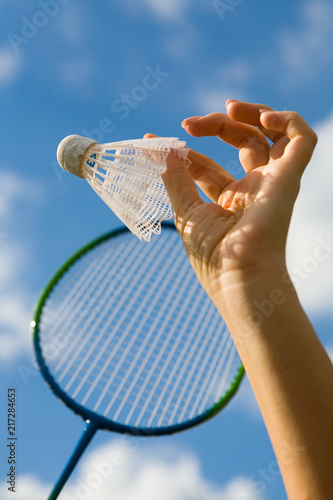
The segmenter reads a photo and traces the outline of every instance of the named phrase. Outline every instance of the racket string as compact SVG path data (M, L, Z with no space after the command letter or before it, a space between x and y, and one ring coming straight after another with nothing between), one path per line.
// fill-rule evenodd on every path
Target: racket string
M76 317L81 309L81 299L84 295L86 290L92 283L96 275L96 269L100 270L109 256L107 253L100 260L96 259L89 265L89 272L83 272L82 278L74 279L73 292L66 296L60 301L61 305L58 317L54 325L53 325L47 330L48 334L42 338L42 348L46 349L46 346L53 346L57 347L68 343L71 333L70 331L65 334L69 324L71 325L72 331L75 331L77 327L77 318ZM72 336L74 342L66 352L66 356L61 356L57 366L55 367L55 371L58 372L73 351L78 341L79 337L77 336ZM65 322L62 326L64 333L59 335L58 330L63 318L67 318ZM48 311L43 312L42 321ZM65 313L66 309L70 311L69 315ZM62 375L66 375L66 368ZM71 299L75 295L75 301Z
M105 278L99 283L102 285L105 283L109 284L110 276L109 268L114 259L120 257L127 248L120 246L116 255L112 250L104 251L104 247L99 248L98 252L95 256L95 266L93 267L94 273L90 270L90 279L80 283L81 284L80 291L77 295L74 305L69 303L68 307L72 306L71 314L67 316L62 328L64 333L58 335L56 330L57 324L53 328L51 323L48 328L48 337L54 341L56 333L57 335L57 345L61 346L68 343L71 338L74 341L67 351L64 357L59 348L59 363L54 367L54 371L58 372L76 346L80 339L78 332L84 327L87 331L87 325L86 316L90 311L97 315L95 303L98 302L100 309L102 304L105 305L105 299L101 300L100 296L105 292L105 287L99 286L99 294L96 298L94 294L97 287L92 286L93 281L99 279L100 274ZM61 293L55 301L55 309L60 302L61 307L63 303L67 304L68 300L65 291L61 287ZM81 274L80 260L77 265L78 269L76 273L72 273L71 281L67 284L69 289L74 286L77 280L76 276ZM60 382L64 377L80 351L76 351L76 356L72 356L71 362L67 364L66 368L59 377ZM90 336L86 334L86 339L89 340ZM90 304L89 309L84 304ZM109 267L105 266L109 260ZM88 289L90 289L90 293L86 294ZM58 319L62 320L60 314ZM72 319L76 318L75 323ZM86 297L84 301L81 298ZM81 335L83 337L84 331Z
M105 301L103 298L105 289L106 289L109 283L109 276L107 272L105 272L107 262L112 262L114 256L110 252L106 252L100 259L100 263L94 276L94 280L98 279L100 273L102 276L102 280L100 281L100 285L97 289L97 295L92 291L91 299L86 302L92 307L88 318L85 317L84 324L84 330L80 336L75 334L78 328L78 325L74 323L71 327L69 334L73 339L72 348L68 350L66 358L65 356L54 370L58 372L61 367L67 360L70 355L77 346L80 340L82 340L79 345L78 349L75 350L75 354L67 365L65 371L64 369L59 379L61 381L66 374L76 356L84 349L86 344L90 337L90 336L84 334L91 328L98 328L100 320L98 316L97 311L101 309L101 304L104 305ZM74 380L69 382L65 389L67 391ZM87 293L88 286L85 291L84 289L81 293ZM98 320L94 321L97 314ZM76 315L78 311L77 308L75 311ZM67 324L71 324L69 320ZM80 307L79 302L77 307ZM90 289L90 282L89 284L88 283Z
M187 372L186 380L182 380L182 384L179 383L181 379L185 372L185 368L184 363L182 369L178 377L178 383L174 384L173 391L170 391L169 399L166 400L166 406L169 404L174 395L175 387L179 386L182 387L181 391L177 398L176 407L180 405L180 402L183 394L185 394L190 378L194 372L197 368L199 361L199 356L197 356L195 361L192 361L190 369ZM212 332L211 336L207 335L202 339L204 344L207 345L209 340L211 341L211 348L212 348L219 339L219 336L215 335L215 343L213 341L211 337L215 334L215 328L213 328L217 326L214 322L211 332ZM192 348L188 356L189 360L199 348L198 341L200 341L200 337L198 336L195 342L192 343ZM182 405L184 409L184 415L189 403L189 398L187 401L183 401ZM193 391L195 390L197 385L192 381L190 381ZM156 424L160 425L162 421L160 416L160 418ZM201 317L200 326L202 328L203 317ZM176 415L175 408L171 417Z
M115 386L119 383L123 381L123 377L126 372L126 368L124 366L123 370L118 372L114 378ZM125 394L127 389L130 384L129 380L128 383L124 385L123 389L119 396L121 400ZM139 386L132 391L132 397L131 401L134 401L139 391ZM114 372L110 371L103 376L100 381L106 383L110 380L107 375ZM143 378L145 378L149 373L149 367L142 372ZM114 394L114 388L110 387L107 393L111 396L115 395ZM149 390L147 390L146 393L152 400L157 397L153 394L152 396ZM105 385L101 384L96 384L96 388L103 390ZM175 391L176 396L181 390L180 386L176 386ZM165 390L165 380L161 380L160 386ZM84 375L77 374L77 379L82 381ZM195 396L199 393L199 389L197 388L193 391ZM95 382L94 376L93 372L91 375L92 379L91 383ZM157 398L159 399L163 398L163 391L161 391L162 394ZM142 400L146 401L145 397L143 397ZM152 383L154 382L154 378L152 378ZM179 373L179 369L175 374ZM171 388L174 385L170 384ZM172 367L170 367L171 372ZM155 392L158 394L158 391Z
M89 251L72 267L71 271L54 290L45 306L41 324L41 346L53 377L70 398L99 415L126 425L143 428L168 427L188 420L204 412L221 399L239 371L240 362L229 333L216 308L199 284L175 231L166 228L158 240L154 241L146 252L144 244L126 235L119 235L111 246L108 241ZM51 344L55 347L47 356ZM126 274L121 274L125 264Z
M182 349L175 358L177 361L174 366L174 374L176 373L178 368L182 365L178 372L178 375L175 382L171 383L170 375L165 381L165 387L174 389L179 386L179 382L182 372L185 368L186 364L186 359L191 359L191 352L194 348L190 345L195 346L200 337L194 338L190 335L187 335L187 340L184 344ZM193 283L190 291L188 290L186 294L186 302L183 306L189 307L190 303L194 310L198 310L202 298L200 293L197 293L195 281ZM166 368L171 361L169 356L165 361L163 369L159 373L159 381L164 377ZM203 307L199 310L201 319L207 309ZM147 425L151 425L155 416L153 411ZM184 328L188 328L188 324L190 320L190 316L187 316ZM164 391L160 396L161 400L167 392ZM170 356L174 355L175 351L170 351ZM178 318L181 316L181 310L180 308ZM170 403L167 399L165 407ZM135 425L139 425L139 420L137 420ZM198 320L198 328L200 328L200 323ZM172 391L170 391L171 400L172 398ZM174 346L178 346L176 342Z
M105 314L100 314L98 319L97 324L95 322L94 328L100 328L100 331L98 335L96 335L90 347L87 351L84 358L78 368L78 371L83 368L87 361L91 356L94 349L99 343L102 338L107 331L112 321L113 316L109 314L109 318L104 322ZM98 362L104 349L107 347L107 343L102 343L103 349L100 349L99 355L95 357L94 363L92 364L90 369L92 369ZM72 397L76 397L82 387L81 383L76 389ZM120 301L117 306L119 307L114 309L113 313L115 316L120 309ZM132 262L136 261L135 260L136 255L133 251L132 256ZM71 383L75 380L75 375L74 374L74 379L69 382ZM86 335L87 340L89 341L90 337ZM85 373L89 376L89 370ZM109 273L106 273L106 280ZM99 327L104 326L101 328Z
M127 393L128 394L139 381L143 368L149 361L155 347L160 343L159 353L155 358L154 362L151 366L148 376L144 379L140 385L140 390L138 396L143 392L147 384L151 379L153 373L157 366L166 347L171 340L172 336L165 335L162 341L165 330L165 326L168 321L168 315L174 315L177 307L179 298L182 293L181 282L182 284L186 271L181 269L173 283L174 284L175 292L173 290L169 290L164 298L163 304L154 318L154 322L150 326L148 335L154 334L157 325L159 325L158 333L147 350L147 343L143 344L138 354L137 360L143 351L146 351L145 355L142 361L142 365L137 372ZM179 314L174 317L173 324L174 328L177 328L179 323ZM170 294L174 294L174 300L171 307L168 305ZM128 423L132 415L135 405L134 405L127 417L125 423ZM158 367L159 371L164 368ZM120 406L117 411L121 410Z
M116 373L133 345L136 337L131 331L131 327L136 319L134 315L133 315L129 322L126 324L125 335L123 333L119 339L115 348L116 351L118 346L122 343L125 338L130 338L124 351L122 356L115 367L114 372ZM132 298L128 298L127 308L124 309L123 314L120 321L127 317L128 311L132 306L135 301L135 296L130 297ZM99 407L108 388L112 382L112 376L105 388L105 391L101 395L94 407L95 412ZM158 280L150 287L149 294L145 297L146 300L151 298L158 286ZM104 364L100 371L101 376L107 368L110 357L108 359ZM137 290L139 293L143 291L145 284L143 280ZM164 257L170 249L167 244L164 249L164 254L162 251L161 257ZM153 267L153 271L158 270L158 264L156 261ZM87 394L85 400L85 402L93 390L93 386ZM150 307L153 307L154 302L153 299L150 303ZM120 324L115 324L116 329ZM141 270L145 271L144 266ZM162 272L160 268L160 273Z

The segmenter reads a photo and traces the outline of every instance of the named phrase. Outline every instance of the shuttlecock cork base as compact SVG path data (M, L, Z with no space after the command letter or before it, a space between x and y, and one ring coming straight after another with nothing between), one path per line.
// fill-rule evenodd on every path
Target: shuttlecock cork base
M161 221L172 218L173 214L171 204L161 176L166 170L167 155L172 151L188 167L191 162L187 157L189 150L184 142L174 138L165 138L137 139L104 144L99 144L91 139L77 135L72 135L67 137L59 144L57 152L58 162L63 169L81 178L85 178L96 192L133 234L149 242L152 233L159 234L161 230Z

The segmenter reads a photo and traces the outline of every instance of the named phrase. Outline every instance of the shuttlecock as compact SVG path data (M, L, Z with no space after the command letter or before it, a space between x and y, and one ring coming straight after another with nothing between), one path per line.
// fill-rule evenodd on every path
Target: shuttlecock
M141 239L149 241L152 233L158 234L161 230L161 221L172 218L173 214L171 204L161 176L166 170L167 155L171 152L177 156L187 167L191 162L187 157L189 150L184 142L174 138L155 138L130 140L104 144L100 144L88 138L77 135L71 135L62 140L58 147L57 158L60 165L63 169L79 177L86 179L94 190L128 228L133 233Z

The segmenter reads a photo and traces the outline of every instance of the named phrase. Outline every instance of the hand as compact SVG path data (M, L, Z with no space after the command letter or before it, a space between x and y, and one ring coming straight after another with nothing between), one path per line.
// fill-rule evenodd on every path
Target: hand
M189 156L192 163L188 170L175 155L168 155L167 170L162 176L175 213L175 221L187 253L199 279L222 315L234 340L257 399L277 457L289 499L312 498L330 499L332 495L332 475L331 470L333 442L332 434L333 402L331 396L333 389L332 363L320 342L301 305L294 289L281 278L285 272L285 247L288 229L302 174L311 157L318 137L296 112L277 112L266 106L235 101L227 101L227 115L217 113L185 120L182 126L193 136L216 136L239 149L240 160L246 174L239 182L212 160L191 150ZM195 182L213 202L205 203L200 199ZM286 445L293 450L293 460L285 461ZM263 304L269 305L269 314L263 312Z
M317 140L316 134L297 113L288 111L278 112L264 105L228 100L227 104L227 114L216 113L184 120L182 125L191 136L216 136L225 142L239 149L239 157L246 174L240 181L236 181L226 170L209 158L191 150L188 156L192 163L187 170L174 154L168 156L168 167L163 179L174 210L176 226L183 241L185 249L200 281L211 296L220 290L228 278L240 272L244 278L276 268L285 268L285 247L288 229L302 174L310 159ZM200 198L195 182L210 199L214 203L206 203ZM154 137L151 133L144 137ZM273 142L271 147L267 139Z

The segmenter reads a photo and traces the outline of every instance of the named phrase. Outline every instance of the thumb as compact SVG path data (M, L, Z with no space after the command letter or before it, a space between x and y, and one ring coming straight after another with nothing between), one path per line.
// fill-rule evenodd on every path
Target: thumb
M190 208L205 202L200 197L196 186L190 173L182 161L172 153L169 153L167 160L167 171L161 176L169 196L174 211L175 219L175 224L181 235L187 220Z

